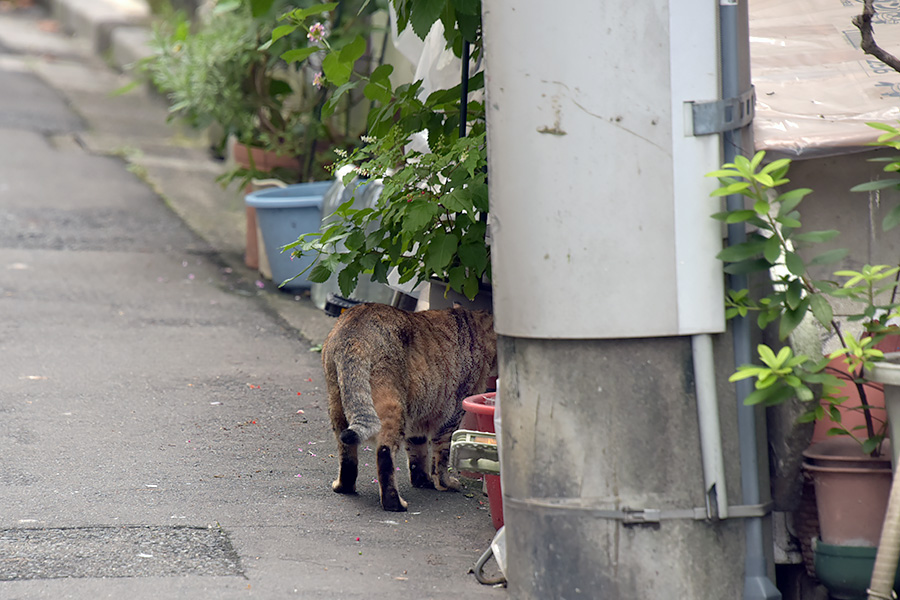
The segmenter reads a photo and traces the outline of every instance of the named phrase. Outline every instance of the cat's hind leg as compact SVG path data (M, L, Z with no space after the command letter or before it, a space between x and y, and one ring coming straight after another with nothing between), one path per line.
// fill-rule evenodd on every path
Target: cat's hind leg
M431 475L434 488L440 491L459 490L460 486L459 479L451 475L449 468L449 462L451 439L453 433L458 428L462 415L461 414L443 426L441 430L431 441L431 452L432 456L431 467Z
M431 477L430 464L428 458L428 438L424 436L412 436L406 438L406 450L409 461L410 480L413 486L419 488L434 488L434 484Z
M332 484L333 491L343 494L352 494L356 493L356 482L358 474L358 445L345 444L338 439L338 446L340 462L338 478Z
M335 435L337 439L339 460L340 460L338 478L331 483L333 491L344 494L352 494L356 492L356 482L358 475L358 444L346 444L340 440L340 434L348 425L346 417L341 406L339 392L333 392L338 395L333 399L331 386L329 386L329 413Z
M389 385L378 386L373 383L372 390L373 403L381 423L381 429L377 436L376 462L382 507L387 511L401 512L407 510L408 503L400 496L396 483L394 459L400 448L400 442L403 438L403 414L402 407L399 401L400 396L396 389Z

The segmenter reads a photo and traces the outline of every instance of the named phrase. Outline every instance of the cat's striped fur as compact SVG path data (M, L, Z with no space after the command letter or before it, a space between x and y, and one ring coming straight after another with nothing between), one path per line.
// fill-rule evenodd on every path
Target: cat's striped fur
M382 507L390 511L404 511L408 506L397 490L394 465L401 443L405 442L412 484L417 487L433 487L439 490L458 489L460 483L448 473L450 437L458 427L463 415L461 403L465 397L484 391L488 377L496 373L497 357L492 315L485 311L470 311L458 308L411 313L382 304L362 304L349 309L340 317L323 345L322 355L328 393L330 419L337 438L340 460L339 474L332 487L337 493L354 493L358 470L358 445L371 438L376 439L376 460Z

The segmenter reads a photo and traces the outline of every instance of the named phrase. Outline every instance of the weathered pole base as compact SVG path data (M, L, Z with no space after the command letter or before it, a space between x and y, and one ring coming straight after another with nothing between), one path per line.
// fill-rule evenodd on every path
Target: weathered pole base
M623 340L536 340L500 336L500 362L504 512L507 533L509 593L518 600L591 598L702 599L740 598L744 583L744 522L741 518L715 522L667 513L706 507L696 408L690 337ZM723 376L718 389L728 490L732 504L739 503L739 471L734 394ZM717 372L729 373L730 340L720 335L715 340Z

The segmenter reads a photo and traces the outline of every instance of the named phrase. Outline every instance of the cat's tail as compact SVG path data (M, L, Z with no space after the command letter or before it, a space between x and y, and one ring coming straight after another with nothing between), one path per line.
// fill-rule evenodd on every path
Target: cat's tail
M348 357L338 367L338 376L340 384L342 405L349 425L341 432L339 437L342 443L349 445L357 445L375 436L379 433L381 426L380 420L374 408L370 382L371 365L361 359Z

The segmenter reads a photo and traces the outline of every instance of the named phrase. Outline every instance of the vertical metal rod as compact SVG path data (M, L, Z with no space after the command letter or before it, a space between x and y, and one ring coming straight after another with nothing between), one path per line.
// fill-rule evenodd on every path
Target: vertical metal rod
M459 131L460 138L466 137L467 133L467 115L468 93L469 69L469 64L470 46L469 42L464 40L462 45L461 68L460 116Z

